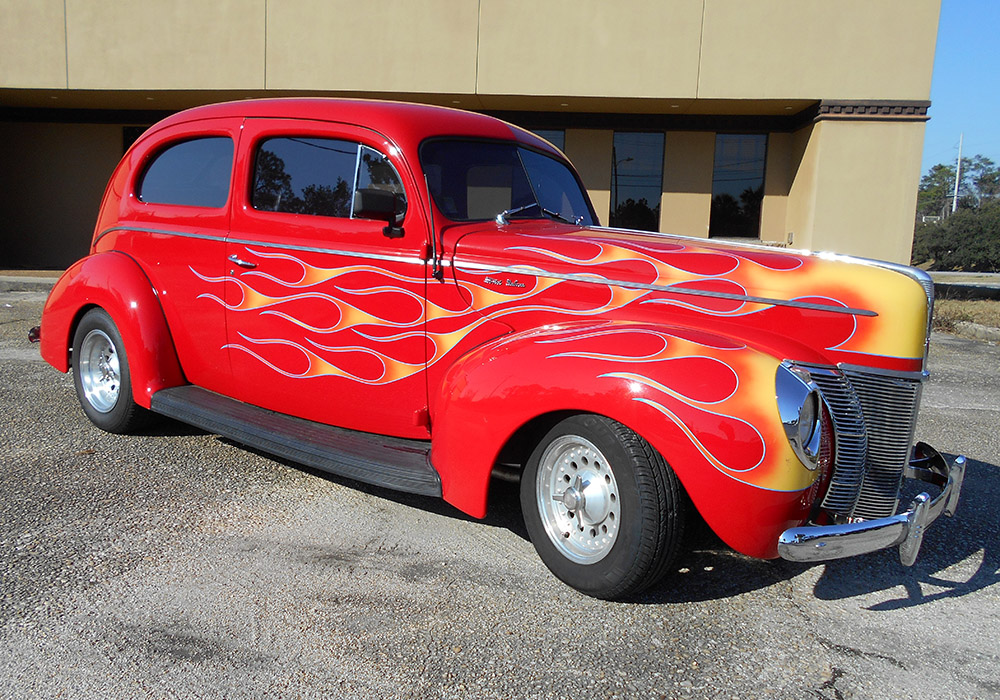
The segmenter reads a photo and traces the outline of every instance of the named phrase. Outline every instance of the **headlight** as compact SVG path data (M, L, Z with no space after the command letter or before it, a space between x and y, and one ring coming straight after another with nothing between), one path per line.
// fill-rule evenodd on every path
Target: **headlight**
M784 361L777 369L775 382L776 386L776 396L780 419L792 448L805 467L814 471L818 467L822 433L821 419L822 421L821 397L818 387L812 382L808 372Z

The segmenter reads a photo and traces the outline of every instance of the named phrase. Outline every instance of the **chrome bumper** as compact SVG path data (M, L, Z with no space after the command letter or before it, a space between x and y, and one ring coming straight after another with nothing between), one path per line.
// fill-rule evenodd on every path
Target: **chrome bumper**
M909 567L915 562L927 527L943 513L949 516L954 516L962 485L966 463L965 456L958 456L950 466L934 448L919 442L913 452L921 457L913 459L904 471L905 478L921 480L941 487L941 492L934 498L924 491L915 497L908 511L888 517L840 525L818 526L805 526L788 529L779 536L778 554L784 559L801 562L813 562L849 557L898 546L902 564Z

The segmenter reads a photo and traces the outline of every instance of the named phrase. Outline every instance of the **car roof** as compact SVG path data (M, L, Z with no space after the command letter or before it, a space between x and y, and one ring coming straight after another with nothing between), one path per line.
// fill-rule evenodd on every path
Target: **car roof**
M499 139L511 139L550 149L548 144L530 132L489 116L447 107L401 102L336 98L273 98L227 102L192 108L170 116L153 126L149 133L171 126L204 120L227 118L253 118L304 119L345 123L362 126L378 132L404 147L416 147L425 139L435 136L474 136Z

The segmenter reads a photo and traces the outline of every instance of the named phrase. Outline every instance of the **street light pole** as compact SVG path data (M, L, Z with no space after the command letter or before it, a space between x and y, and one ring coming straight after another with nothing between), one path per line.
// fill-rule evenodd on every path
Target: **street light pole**
M964 135L963 131L960 135L960 139L956 169L956 178L952 206L952 213L957 212L957 207L959 190L959 186L961 175L961 166L962 150Z

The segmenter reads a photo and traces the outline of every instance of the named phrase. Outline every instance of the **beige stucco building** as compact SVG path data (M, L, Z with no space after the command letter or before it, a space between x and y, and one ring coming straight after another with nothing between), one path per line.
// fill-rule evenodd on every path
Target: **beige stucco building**
M901 261L908 261L939 12L941 0L460 0L216 0L100 2L96 0L0 0L0 193L0 267L62 267L85 254L105 180L139 129L173 111L197 104L255 96L322 95L377 97L436 103L491 113L541 133L562 147L580 170L603 223L644 227L699 237L731 237Z

